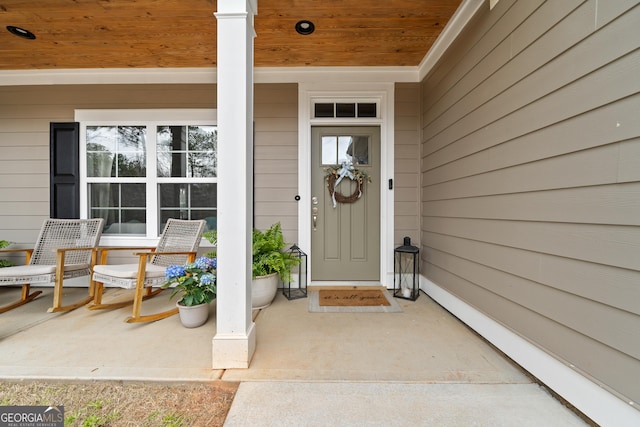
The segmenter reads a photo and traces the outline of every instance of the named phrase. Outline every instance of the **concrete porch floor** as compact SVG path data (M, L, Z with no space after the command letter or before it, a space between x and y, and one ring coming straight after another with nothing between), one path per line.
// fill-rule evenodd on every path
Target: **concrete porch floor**
M308 313L308 298L289 301L279 293L272 305L256 314L257 348L249 369L212 370L211 341L215 333L215 306L211 307L211 319L203 326L192 330L182 327L177 316L146 324L127 324L123 322L131 308L103 311L91 311L81 308L66 314L51 314L46 312L52 301L52 288L44 288L41 296L29 304L0 315L0 380L170 381L177 382L222 380L242 382L225 425L358 426L364 425L489 426L577 426L586 424L507 359L453 316L424 294L416 301L398 300L403 313ZM173 305L166 293L145 302L142 310L161 311ZM0 288L0 303L4 304L19 296L19 289ZM66 302L78 299L87 289L72 288L65 291ZM105 299L128 298L128 291L114 289L107 292Z

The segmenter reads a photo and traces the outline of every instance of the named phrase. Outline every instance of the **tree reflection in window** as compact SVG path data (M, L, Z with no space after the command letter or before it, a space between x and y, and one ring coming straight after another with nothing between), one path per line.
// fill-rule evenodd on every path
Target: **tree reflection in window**
M157 136L157 169L158 177L217 177L217 159L216 155L217 143L217 128L213 126L159 126Z

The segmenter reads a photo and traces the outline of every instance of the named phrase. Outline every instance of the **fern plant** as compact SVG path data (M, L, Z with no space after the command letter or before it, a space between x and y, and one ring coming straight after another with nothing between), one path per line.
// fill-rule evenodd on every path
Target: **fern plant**
M291 269L300 262L300 259L288 252L283 251L286 245L281 229L281 225L278 221L268 229L263 232L257 229L253 229L253 249L252 272L253 277L255 277L278 273L283 282L291 282Z
M14 264L8 260L0 259L0 268L5 267L13 266ZM1 249L10 245L13 242L11 242L4 240L0 240L0 249Z
M299 264L300 259L288 252L283 251L287 244L284 240L283 234L281 228L281 224L277 222L264 232L257 229L253 229L252 242L252 278L278 273L283 282L291 282L291 271L293 267ZM204 233L204 237L213 245L217 245L217 234L216 230L211 230Z

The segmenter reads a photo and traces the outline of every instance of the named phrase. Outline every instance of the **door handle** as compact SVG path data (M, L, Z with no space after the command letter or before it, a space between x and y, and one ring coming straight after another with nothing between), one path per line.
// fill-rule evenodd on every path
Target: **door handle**
M318 208L319 207L314 206L312 209L312 215L313 227L313 231L316 231L317 229Z

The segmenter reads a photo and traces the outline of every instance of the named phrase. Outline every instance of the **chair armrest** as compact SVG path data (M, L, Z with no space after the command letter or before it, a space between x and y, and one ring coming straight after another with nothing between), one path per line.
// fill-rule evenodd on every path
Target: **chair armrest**
M107 262L109 252L114 251L132 251L133 254L136 255L136 251L143 250L148 251L152 253L155 251L155 247L100 247L96 248L98 255L99 259L98 263L104 266Z
M78 251L85 251L90 250L94 251L98 250L96 248L91 246L86 246L88 247L79 247L61 248L53 249L53 251L59 253L63 252Z
M146 259L151 257L154 255L188 255L187 262L193 262L196 258L198 252L194 251L189 251L187 252L134 252L134 255L140 256L140 265L142 265L144 259L146 264Z
M89 250L92 251L90 265L92 269L97 260L97 248L92 246L86 247L77 247L61 248L53 249L54 252L56 252L56 269L59 271L64 271L65 260L65 256L67 252L78 251L85 251Z
M195 251L186 251L168 252L162 251L164 252L147 251L149 252L134 252L134 255L145 255L149 256L156 255L194 255L198 253Z
M15 248L17 249L0 249L0 253L19 253L21 252L25 254L25 264L28 264L33 253L34 249L32 248L23 249L19 249Z
M142 259L143 258L148 258L155 255L188 255L188 262L193 262L197 253L196 251L186 251L170 252L166 252L135 252L134 255L138 256Z
M0 249L0 253L22 252L28 253L32 253L34 249L24 248L20 248L22 249L15 248L17 249Z

